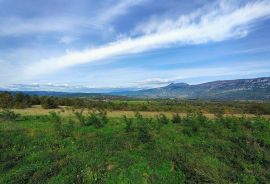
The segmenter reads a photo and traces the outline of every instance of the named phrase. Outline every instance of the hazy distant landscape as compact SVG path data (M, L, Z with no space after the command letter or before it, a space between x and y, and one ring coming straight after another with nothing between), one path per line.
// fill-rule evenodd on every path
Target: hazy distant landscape
M79 0L75 1L57 0L38 1L34 0L0 0L0 184L173 184L270 184L270 0L101 0Z

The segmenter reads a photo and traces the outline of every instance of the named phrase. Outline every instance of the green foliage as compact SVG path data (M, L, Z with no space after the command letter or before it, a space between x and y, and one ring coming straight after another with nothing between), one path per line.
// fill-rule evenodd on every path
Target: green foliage
M138 140L143 143L147 143L151 141L152 141L152 136L150 132L151 124L153 124L153 119L151 118L145 118L138 112L136 112L135 115L135 121L137 125L138 135Z
M172 121L172 123L177 124L181 123L182 120L179 114L177 113L175 114L173 114Z
M3 109L12 108L14 104L13 97L11 94L12 93L6 92L2 93L0 93L0 108L5 108Z
M20 116L20 114L15 113L15 112L8 109L5 109L1 111L0 114L0 120L9 121L13 121L17 120Z
M14 98L14 108L21 109L29 107L33 106L32 105L32 104L30 96L26 95L25 95L22 93L16 93L15 97Z
M82 108L82 110L78 112L79 111L75 111L74 114L76 118L77 118L79 122L82 126L86 124L85 116L83 114L84 110Z
M126 117L128 116L124 115L123 117L123 121L125 124L125 128L126 132L130 132L134 131L134 129L132 125L132 119Z
M188 111L195 112L201 111L205 113L210 113L218 115L221 115L225 113L233 114L237 114L248 113L261 115L266 114L270 114L270 105L269 101L262 102L254 101L237 101L239 102L231 101L212 101L190 100L166 99L154 99L150 100L140 99L134 99L122 97L112 97L108 96L104 97L79 98L61 97L46 97L30 96L20 93L15 94L7 92L0 93L0 108L24 108L29 107L32 105L42 105L46 109L51 109L56 108L59 106L70 106L76 108L111 110L139 111L155 111L164 112L187 113Z
M5 92L1 93L0 91L0 108L9 108L7 109L14 108L21 109L29 107L33 106L32 105L32 101L30 96L29 95L25 95L22 93L17 93L14 95L13 95L9 92Z
M50 112L50 114L49 118L51 122L52 122L54 127L56 131L60 130L62 123L62 119L60 115L58 113L54 112Z
M171 121L163 114L159 114L157 117L157 122L162 125L165 125L169 123Z
M81 113L86 124L90 118L91 126L81 125L81 123L74 123L74 117L67 117L57 113L52 113L48 116L26 116L18 123L0 122L0 183L96 183L269 183L270 169L270 120L260 116L253 118L226 116L220 118L208 119L201 113L190 112L187 116L179 117L175 113L171 123L162 123L162 127L158 132L155 126L161 120L143 117L140 113L136 113L136 118L110 118L109 122L105 113L97 111L86 114ZM94 128L97 120L105 121L106 125L99 129Z
M75 112L75 115L76 117L79 121L82 126L93 126L97 128L101 128L105 126L108 122L107 113L106 111L92 111L85 115L83 115L83 111L79 112Z
M145 127L139 127L138 133L138 137L139 141L141 141L143 143L147 143L151 141L152 139L152 137L150 133L148 128L144 126Z
M262 103L254 103L250 105L247 111L248 113L261 115L266 114L270 114L270 107L265 105Z
M214 112L215 117L221 119L222 119L225 113L224 114L224 109L216 109Z
M58 107L58 104L55 98L53 97L44 97L41 101L41 106L45 109L54 109Z
M53 127L56 133L63 138L71 137L73 136L74 124L74 123L70 118L67 123L64 123L64 121L60 114L55 112L50 112L49 119L52 124L53 122Z

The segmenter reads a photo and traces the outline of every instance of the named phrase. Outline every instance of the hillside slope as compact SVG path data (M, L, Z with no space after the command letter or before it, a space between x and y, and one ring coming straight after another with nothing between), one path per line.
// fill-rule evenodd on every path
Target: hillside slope
M191 85L184 83L173 83L167 86L163 87L144 90L133 92L119 94L123 95L136 97L155 98L173 98L196 99L206 99L229 100L270 100L270 77L265 77L263 78L247 79L229 80L217 81L204 83L195 85Z

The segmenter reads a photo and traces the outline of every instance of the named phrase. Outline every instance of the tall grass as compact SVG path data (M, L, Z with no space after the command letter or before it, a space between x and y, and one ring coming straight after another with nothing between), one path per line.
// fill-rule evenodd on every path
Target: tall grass
M108 118L105 111L93 111L68 117L64 117L59 113L52 113L48 116L27 116L18 123L11 123L7 121L0 122L0 183L137 183L269 183L270 175L270 120L259 116L255 118L218 116L213 119L206 118L202 113L190 113L186 116L174 114L172 120L161 114L154 118L147 118L138 113L132 118Z

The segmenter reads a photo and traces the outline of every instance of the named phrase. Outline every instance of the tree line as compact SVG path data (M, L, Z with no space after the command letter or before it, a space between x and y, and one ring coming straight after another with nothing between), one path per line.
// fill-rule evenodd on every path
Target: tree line
M108 99L79 98L77 97L63 97L41 96L32 96L22 93L18 93L2 92L0 95L0 108L15 108L19 109L26 108L30 107L34 105L41 105L45 109L52 109L57 108L60 106L68 106L76 108L95 109L113 110L136 111L154 111L181 112L185 113L192 112L198 112L218 114L219 113L236 113L240 114L244 113L257 114L270 114L270 102L251 102L229 101L223 101L219 102L215 101L207 101L167 99L136 100L120 99L122 100Z

